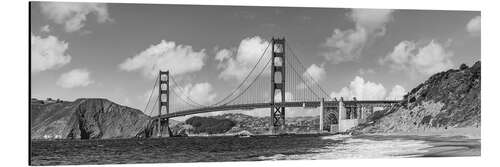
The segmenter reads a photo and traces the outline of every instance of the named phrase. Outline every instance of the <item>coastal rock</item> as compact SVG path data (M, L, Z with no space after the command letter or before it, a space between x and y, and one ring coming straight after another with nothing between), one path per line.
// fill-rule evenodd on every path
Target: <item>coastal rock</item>
M406 95L404 96L405 102L386 110L378 111L369 116L366 124L362 124L353 131L360 132L393 132L408 131L432 128L442 128L440 129L469 127L478 128L481 124L481 98L480 94L481 88L481 64L478 60L471 68L465 65L461 65L459 69L453 69L435 74L426 81L413 89Z
M139 110L124 106L119 105L106 99L78 99L72 102L61 101L48 103L32 100L30 120L31 122L31 139L98 139L121 138L130 138L143 136L150 126L150 117L144 114Z
M173 127L171 128L172 130L173 136L183 137L188 136L191 134L193 134L194 129L191 125L183 123L180 123L170 127Z

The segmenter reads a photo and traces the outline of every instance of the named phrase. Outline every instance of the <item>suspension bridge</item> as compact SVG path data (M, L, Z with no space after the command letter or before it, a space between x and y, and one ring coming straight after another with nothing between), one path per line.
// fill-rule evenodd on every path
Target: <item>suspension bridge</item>
M344 131L357 125L376 107L389 107L402 101L392 100L345 100L341 97L331 97L311 75L290 46L285 44L285 38L272 38L255 63L236 87L225 96L210 103L191 94L192 85L184 84L168 71L160 71L156 77L146 106L143 111L152 117L155 126L151 136L170 136L169 118L220 111L237 110L250 110L262 108L270 108L269 133L282 133L286 125L285 120L286 108L295 108L300 107L317 109L320 116L320 131Z

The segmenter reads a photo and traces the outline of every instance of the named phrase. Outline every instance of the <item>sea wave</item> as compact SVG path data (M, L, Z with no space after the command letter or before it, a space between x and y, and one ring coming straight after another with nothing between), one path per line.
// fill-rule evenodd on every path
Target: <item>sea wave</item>
M403 140L399 139L387 140L379 140L381 141L358 138L353 138L348 135L333 135L324 137L321 139L330 140L341 140L341 142L319 149L309 150L314 153L291 155L278 154L270 156L260 156L259 160L294 160L307 159L311 160L316 159L334 159L357 158L387 158L410 157L421 155L423 153L428 152L424 149L432 146L423 141L413 140Z

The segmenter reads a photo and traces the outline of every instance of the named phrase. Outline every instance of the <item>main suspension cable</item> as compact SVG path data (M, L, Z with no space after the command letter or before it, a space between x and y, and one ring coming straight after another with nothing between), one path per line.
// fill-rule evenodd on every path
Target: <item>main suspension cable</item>
M221 103L227 99L228 98L234 95L239 88L241 88L246 81L251 75L258 65L263 57L265 56L265 54L271 43L269 43L262 54L261 55L257 62L249 72L242 82L234 89L233 90L229 95L224 98L213 104L212 106L215 106Z
M323 94L324 93L328 99L329 97L329 96L319 83L306 71L306 75L310 76L309 77L314 83L315 84L319 87ZM288 49L290 50L292 54L299 63L304 70L306 70L305 66L303 64L300 60L295 54L291 48L291 47L287 45Z
M146 113L147 107L148 107L152 96L154 92L155 87L156 87L159 75L158 74L155 78L154 84L151 90L150 95L148 99L147 103L143 111L145 112L143 113Z
M207 107L207 105L203 105L198 103L190 98L189 95L186 95L187 100L192 102L193 104L190 105L193 105L194 104L195 107L197 105L203 107ZM173 76L170 76L174 84L178 86L174 86L174 89L175 87L179 88L180 87L175 80ZM185 102L186 102L182 97L181 99ZM174 90L173 92L175 93L175 89ZM187 103L189 104L191 103Z
M312 90L313 89L308 86L310 85L307 85L306 81L305 81L292 65L289 64L293 71L299 78L300 80L304 82L304 84L317 98L321 98L321 96L319 96ZM285 63L290 63L287 61L285 61Z
M255 77L251 84L240 93L239 95L228 102L223 104L224 105L226 105L232 102L238 98L246 92L256 80L260 77L263 72L267 67L271 61L271 60L270 58L264 67L257 76L258 77Z

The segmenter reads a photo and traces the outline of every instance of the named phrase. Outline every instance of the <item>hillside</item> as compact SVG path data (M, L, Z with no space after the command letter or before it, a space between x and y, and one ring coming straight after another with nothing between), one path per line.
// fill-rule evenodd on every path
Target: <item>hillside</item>
M377 133L397 132L418 131L429 129L469 128L479 128L481 124L481 98L480 94L481 88L481 62L476 62L471 68L463 64L459 69L453 69L435 74L427 80L410 91L404 98L407 102L395 106L387 110L378 111L368 117L368 123L360 125L354 132Z
M228 113L224 114L215 116L211 116L211 118L222 119L228 119L233 121L237 124L230 130L226 133L236 133L244 131L250 132L254 134L264 134L269 132L269 123L270 117L255 117L243 114L237 113ZM286 132L301 133L311 132L313 131L319 129L319 116L314 117L308 116L310 117L286 117Z
M30 117L31 125L31 139L97 139L120 138L127 138L143 136L149 124L149 117L138 110L117 104L105 99L78 99L72 102L62 101L59 100L55 101L44 101L33 99L31 101L31 113Z
M231 120L227 119L220 119L208 117L200 117L196 116L188 119L185 122L193 127L193 133L202 133L213 134L224 133L232 128L236 123Z

